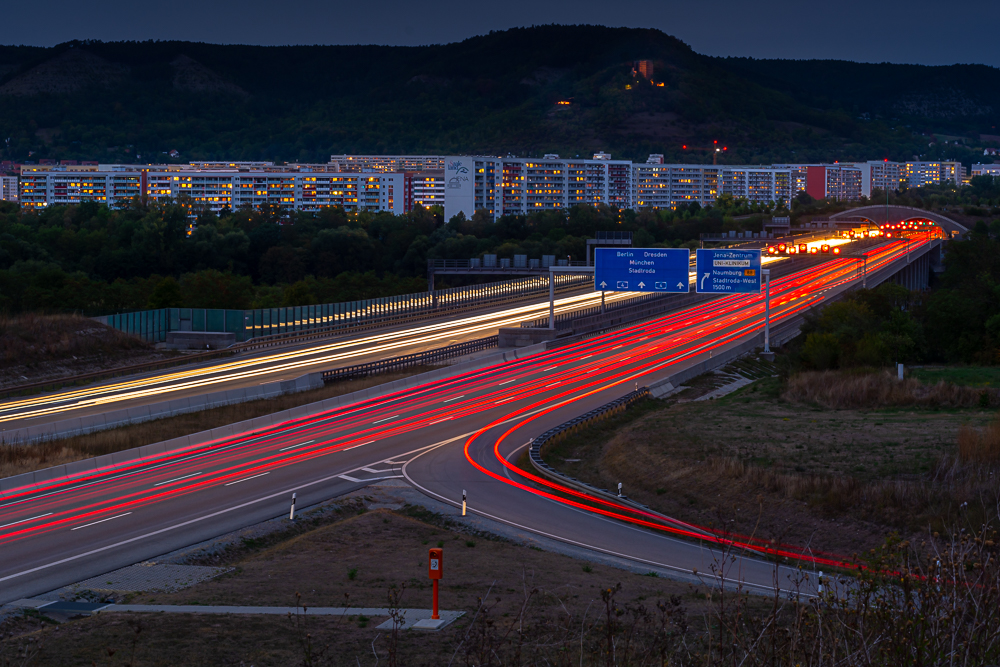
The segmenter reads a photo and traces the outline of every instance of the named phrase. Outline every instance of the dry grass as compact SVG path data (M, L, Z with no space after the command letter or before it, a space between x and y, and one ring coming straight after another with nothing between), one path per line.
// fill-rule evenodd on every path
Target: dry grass
M74 357L87 357L115 355L125 351L150 351L154 346L136 337L78 315L42 315L29 313L15 316L0 316L0 364L4 367L49 362Z
M347 380L330 384L320 389L261 400L247 402L131 425L90 434L30 444L0 442L0 477L7 477L159 442L262 416L357 391L431 370L431 366L420 366L401 372Z
M900 380L889 372L875 372L860 374L850 374L839 371L802 372L791 377L782 396L788 401L817 404L830 409L870 409L890 407L937 407L954 408L995 407L1000 405L1000 393L996 389L974 388L943 382L928 385L911 378Z
M980 428L975 428L968 425L962 425L959 430L957 441L957 454L960 461L968 463L997 465L1000 461L1000 416L984 427Z
M706 526L727 522L735 532L760 535L842 554L878 546L889 531L913 532L930 526L940 527L960 516L970 520L983 516L987 506L998 499L999 452L1000 426L988 426L994 411L959 408L890 407L882 410L822 409L815 404L782 400L790 391L776 379L765 379L719 401L665 404L654 401L556 444L542 453L551 465L601 488L613 488L621 481L630 498L682 520Z
M76 315L51 315L25 314L12 317L0 314L0 389L43 381L66 378L120 367L178 357L181 353L156 349L150 344L136 337Z
M688 585L584 562L562 555L474 535L381 510L351 516L357 509L346 506L340 520L244 554L231 574L177 592L137 594L129 602L159 604L218 604L295 606L297 598L306 606L388 607L388 592L402 590L401 605L407 608L429 608L432 591L427 575L427 548L444 544L446 571L440 591L441 609L466 611L466 615L438 633L410 631L400 634L396 664L405 666L565 664L570 650L576 661L585 649L588 665L604 664L597 656L591 659L591 640L604 636L598 624L605 615L601 592L620 583L616 596L619 605L642 605L655 611L656 602L675 597L700 612L709 604ZM386 617L307 617L304 630L284 616L209 616L169 614L143 615L101 614L56 626L5 627L0 635L0 661L30 637L40 665L125 664L136 634L129 620L141 623L133 664L153 665L390 665L391 633L376 628ZM478 659L481 639L472 623L487 620L500 636L512 625L520 629L519 615L525 607L524 660ZM301 640L310 633L316 653L327 653L306 658ZM497 640L492 646L502 656L511 649ZM660 660L628 661L633 665L660 665ZM581 648L581 632L589 638Z

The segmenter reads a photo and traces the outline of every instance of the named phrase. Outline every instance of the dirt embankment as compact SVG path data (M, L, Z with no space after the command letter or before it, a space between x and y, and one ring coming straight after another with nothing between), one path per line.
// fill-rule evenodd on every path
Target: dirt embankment
M161 359L175 354L155 350L152 345L136 337L78 315L49 315L25 314L16 316L0 316L0 387L7 387Z
M346 503L335 521L272 544L249 541L227 564L235 567L230 574L179 592L135 595L129 602L143 604L296 606L297 601L307 609L301 616L162 614L102 614L56 626L27 619L8 624L0 638L0 661L26 646L38 665L138 664L151 666L184 665L464 665L563 664L572 651L573 663L600 664L607 614L603 593L615 588L611 601L623 611L621 618L612 611L617 646L632 655L670 637L657 633L660 601L678 622L691 612L691 624L667 622L664 631L695 626L707 603L696 587L624 571L448 528L439 516L427 515L431 523L383 510L365 512L364 498L361 503ZM431 586L427 576L428 548L443 546L445 571L440 593L441 609L465 611L464 616L440 632L405 631L398 635L377 627L386 617L350 617L308 616L308 607L390 607L393 593L402 608L430 608ZM662 664L654 655L628 661L635 665ZM625 615L625 604L630 611L642 607L649 616Z
M777 377L762 380L720 400L663 404L652 401L616 420L559 442L542 454L551 465L601 488L615 488L620 481L631 498L682 520L847 555L881 545L891 531L913 534L957 520L979 523L999 494L995 482L1000 474L1000 426L988 427L995 411L979 407L981 390L927 386L908 381L897 390L886 390L880 378L859 379L830 377L794 379L785 386ZM826 401L839 405L864 406L838 410L822 407ZM846 386L860 385L863 391L851 395Z

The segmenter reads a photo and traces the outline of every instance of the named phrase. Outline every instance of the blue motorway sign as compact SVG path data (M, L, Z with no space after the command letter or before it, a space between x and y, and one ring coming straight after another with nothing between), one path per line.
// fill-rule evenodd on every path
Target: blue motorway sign
M719 294L734 293L759 293L761 288L761 250L725 249L696 249L696 292L701 293Z
M598 248L595 251L595 290L602 291L678 292L689 293L690 251L686 249Z

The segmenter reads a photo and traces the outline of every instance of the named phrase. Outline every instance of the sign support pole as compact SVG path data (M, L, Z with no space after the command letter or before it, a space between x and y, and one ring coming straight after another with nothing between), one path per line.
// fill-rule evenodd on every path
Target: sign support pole
M605 314L605 291L601 290L601 314Z
M439 580L434 578L433 583L432 615L431 618L434 620L440 620L439 611Z
M761 272L765 282L765 316L764 339L764 354L770 354L770 308L769 293L770 269L763 269Z
M548 328L551 330L555 330L554 307L554 273L550 269L549 276L549 324Z

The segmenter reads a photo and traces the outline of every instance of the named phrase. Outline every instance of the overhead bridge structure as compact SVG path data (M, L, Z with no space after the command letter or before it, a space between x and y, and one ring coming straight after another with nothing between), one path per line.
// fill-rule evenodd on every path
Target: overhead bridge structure
M878 225L893 224L917 220L928 220L938 225L951 237L963 235L969 231L967 227L944 215L922 209L904 206L887 206L872 205L850 209L829 216L831 221L862 218Z

